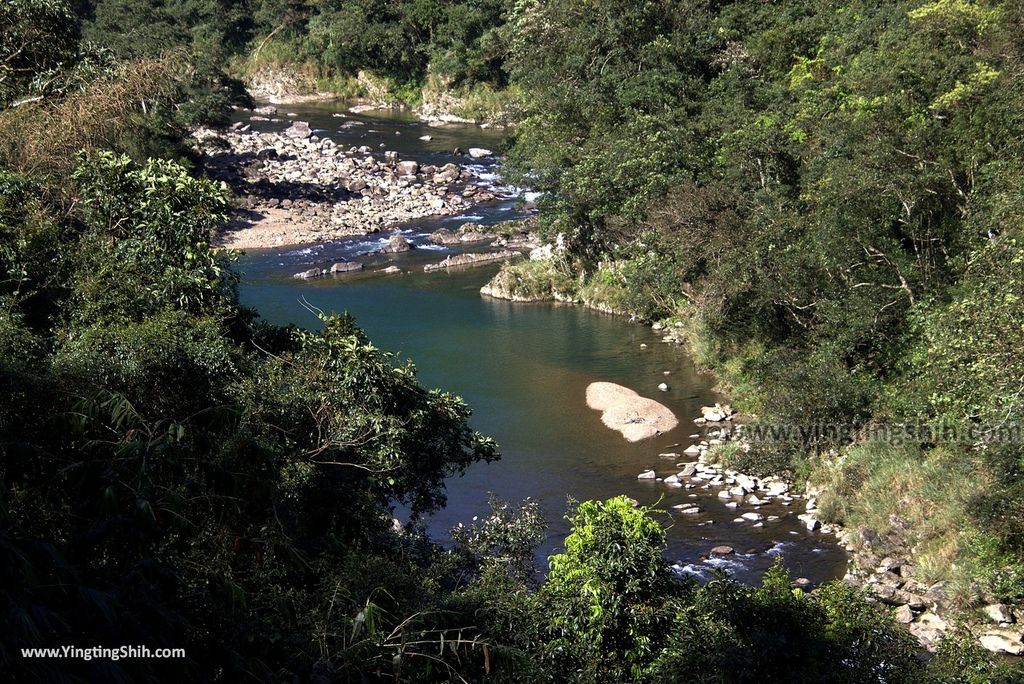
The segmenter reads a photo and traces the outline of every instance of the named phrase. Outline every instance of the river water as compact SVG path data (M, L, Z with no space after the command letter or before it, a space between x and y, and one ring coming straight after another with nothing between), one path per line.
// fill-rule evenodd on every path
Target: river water
M443 541L449 528L487 512L488 492L515 503L529 496L540 502L551 526L543 554L557 551L568 529L564 517L567 500L605 499L622 493L665 510L678 503L697 502L703 512L697 515L666 515L669 557L681 572L707 578L718 568L743 581L754 581L780 554L793 574L818 583L845 574L846 556L830 537L806 531L796 518L800 502L763 506L758 512L781 517L760 527L735 518L750 507L729 510L714 490L671 489L658 482L637 480L637 474L653 466L661 476L676 472L675 460L660 459L658 453L684 450L692 441L700 405L715 401L709 378L699 374L679 347L663 343L649 328L580 307L556 304L520 304L483 298L478 290L498 269L493 266L454 272L422 273L422 264L442 260L451 250L428 244L426 237L439 227L454 228L467 221L489 224L522 215L514 187L506 198L471 208L465 216L418 221L400 230L419 249L400 255L369 255L390 237L383 234L309 246L250 251L240 259L242 301L271 322L315 328L319 322L299 301L303 299L325 311L349 311L377 346L414 360L422 383L461 395L473 410L472 427L497 439L503 457L499 462L472 466L464 476L448 481L448 506L430 518L429 532ZM269 131L289 125L291 111L340 145L399 151L401 158L436 164L475 164L475 171L498 184L499 167L494 158L480 162L452 154L454 148L483 147L499 151L504 134L471 126L432 127L395 111L351 115L343 103L280 106L280 122L258 122L253 127ZM681 420L678 429L632 445L600 422L600 415L585 405L585 388L593 381L617 382L669 406ZM340 257L365 261L367 272L313 281L297 281L291 275L307 268L328 266ZM737 550L726 558L707 558L708 550L723 543ZM394 264L404 273L388 276L372 269ZM663 380L671 387L665 393L656 388Z

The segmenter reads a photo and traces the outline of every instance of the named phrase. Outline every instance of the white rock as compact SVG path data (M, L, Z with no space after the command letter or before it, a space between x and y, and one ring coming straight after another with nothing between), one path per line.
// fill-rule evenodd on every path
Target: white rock
M978 640L985 649L995 653L1005 653L1015 655L1021 655L1024 651L1024 643L1022 643L1022 634L1019 630L1001 629L986 631Z
M658 389L662 391L667 391L669 390L669 386L665 383L661 383L658 385Z
M482 158L492 156L492 151L484 148L473 147L468 149L468 153L470 157L475 158Z
M637 479L656 479L656 474L654 470L645 471L638 475Z
M738 485L746 489L751 491L757 489L757 484L754 478L741 474L737 474L735 478Z
M993 604L984 606L983 610L989 619L994 622L1004 624L1009 624L1014 622L1014 618L1010 609L1005 604Z
M741 517L745 520L752 522L758 522L764 519L761 514L753 512L748 512L741 515Z
M799 520L801 520L809 531L817 530L821 525L816 515L805 513L797 516Z
M532 261L543 261L551 258L553 253L553 246L548 244L536 248L530 251L529 258Z

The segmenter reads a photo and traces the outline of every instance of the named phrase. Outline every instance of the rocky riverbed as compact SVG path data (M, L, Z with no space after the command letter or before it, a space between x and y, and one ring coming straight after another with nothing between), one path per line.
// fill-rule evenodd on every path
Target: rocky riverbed
M851 529L821 521L818 506L819 489L807 484L803 493L792 492L788 483L777 477L758 478L731 470L718 463L715 447L731 442L734 448L748 450L751 446L744 438L744 425L734 423L735 413L729 405L702 406L702 416L694 422L705 430L701 440L682 452L684 456L697 457L696 461L674 463L680 470L674 474L662 475L663 468L651 469L638 474L639 479L656 479L671 487L718 489L718 497L728 501L725 505L738 510L736 522L747 521L754 525L762 525L780 519L779 513L761 514L760 509L775 502L792 509L781 515L795 515L808 531L833 534L850 554L849 569L843 581L862 589L875 601L891 609L897 622L905 626L926 650L934 651L947 631L963 626L973 633L982 647L992 652L1018 656L1024 654L1024 613L1010 606L995 602L985 603L973 618L964 621L964 616L953 617L943 583L928 583L922 579L905 534L907 522L894 517L889 531L883 534L869 528ZM682 343L678 328L656 324L655 331L663 334L665 342ZM673 506L680 515L699 515L701 511L696 503ZM731 547L721 546L708 551L708 558L720 558L735 553ZM794 583L795 587L807 589L809 584L799 578ZM673 460L678 454L663 454Z
M815 517L804 512L806 507L814 504L803 494L792 490L790 484L778 476L760 477L743 473L722 464L717 447L729 443L735 444L736 448L746 448L743 438L744 425L735 421L740 417L729 405L716 404L700 408L702 415L693 421L698 431L690 435L692 443L678 451L665 451L657 454L657 462L637 475L637 480L657 483L669 490L684 490L692 501L672 505L668 508L672 514L696 520L698 526L715 525L705 509L709 496L717 499L734 514L733 524L758 529L773 526L793 517L810 532L828 532ZM708 548L697 562L677 562L673 567L678 573L708 580L711 572L750 557L755 551L720 543ZM805 577L795 577L793 588L807 591L814 588L814 583ZM767 555L779 555L782 544L766 551Z
M217 246L240 249L316 243L380 231L405 222L426 217L459 215L475 204L496 198L492 191L476 183L472 171L460 164L422 165L415 161L399 159L399 153L362 146L340 147L329 137L318 135L306 122L296 121L282 132L253 132L242 122L224 130L200 129L194 133L206 169L213 178L226 182L244 202L235 220L218 237Z

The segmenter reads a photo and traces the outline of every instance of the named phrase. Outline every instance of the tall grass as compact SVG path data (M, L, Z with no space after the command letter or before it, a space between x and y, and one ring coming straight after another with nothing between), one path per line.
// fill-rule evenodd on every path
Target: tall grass
M340 73L303 56L298 46L286 40L271 40L256 46L252 52L233 56L225 68L231 75L244 81L262 73L278 74L287 78L293 95L311 95L321 93L330 93L342 98L352 98L363 97L367 95L366 87L353 75Z
M988 490L993 481L983 465L963 451L948 446L928 450L876 441L846 449L838 458L819 463L810 478L823 489L818 504L823 521L839 523L854 531L869 528L884 535L898 525L907 530L900 533L907 539L916 569L916 578L925 583L945 582L947 595L953 607L965 609L976 603L982 590L976 579L992 575L998 568L977 566L986 562L975 553L978 544L985 544L985 536L972 522L969 513L970 502Z
M43 99L0 111L0 159L10 169L24 173L67 174L74 165L78 151L110 147L122 136L131 134L140 127L136 116L170 103L181 85L188 77L191 67L184 53L174 52L159 58L136 60L125 65L109 76L92 82L80 91L59 99Z

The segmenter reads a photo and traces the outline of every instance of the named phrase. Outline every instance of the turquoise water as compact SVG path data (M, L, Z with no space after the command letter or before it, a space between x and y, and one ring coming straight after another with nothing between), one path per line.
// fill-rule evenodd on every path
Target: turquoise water
M377 346L414 360L422 383L457 393L473 408L472 426L498 440L503 458L494 464L475 464L465 476L448 481L448 506L429 520L430 533L443 541L449 528L486 512L489 491L514 502L530 496L540 502L551 525L545 553L557 550L566 532L566 499L597 499L622 494L665 509L677 503L696 501L704 512L695 516L668 517L669 558L689 573L707 577L716 566L743 580L755 579L781 553L794 574L819 582L845 573L845 555L830 539L805 531L795 518L798 507L766 506L759 512L785 516L761 528L733 521L738 512L726 508L713 491L670 489L660 483L636 480L637 473L651 467L666 475L675 471L674 462L657 458L662 451L682 451L690 442L700 405L714 401L709 378L699 375L680 347L663 343L649 328L582 308L556 304L519 304L483 298L478 291L497 269L493 266L459 272L423 274L422 263L442 260L448 251L428 245L426 235L440 225L457 226L463 219L426 221L403 227L403 233L422 249L396 256L365 255L386 241L387 234L329 244L250 252L240 260L242 300L271 321L314 328L319 321L299 302L303 299L325 311L349 311ZM633 445L601 423L599 413L585 406L585 387L593 381L615 381L669 406L681 420L678 429ZM338 257L357 258L372 266L395 263L406 272L396 275L369 273L312 281L296 281L290 275L305 268L328 265ZM392 113L372 125L385 140L390 126L402 129L406 141L437 130ZM498 147L491 134L467 127L445 130L446 145L466 147L483 143ZM471 209L469 214L487 223L516 215L514 199ZM296 112L313 124L331 123L329 106ZM737 555L724 559L703 559L709 549L721 543L735 547ZM663 380L671 386L667 393L656 388Z

